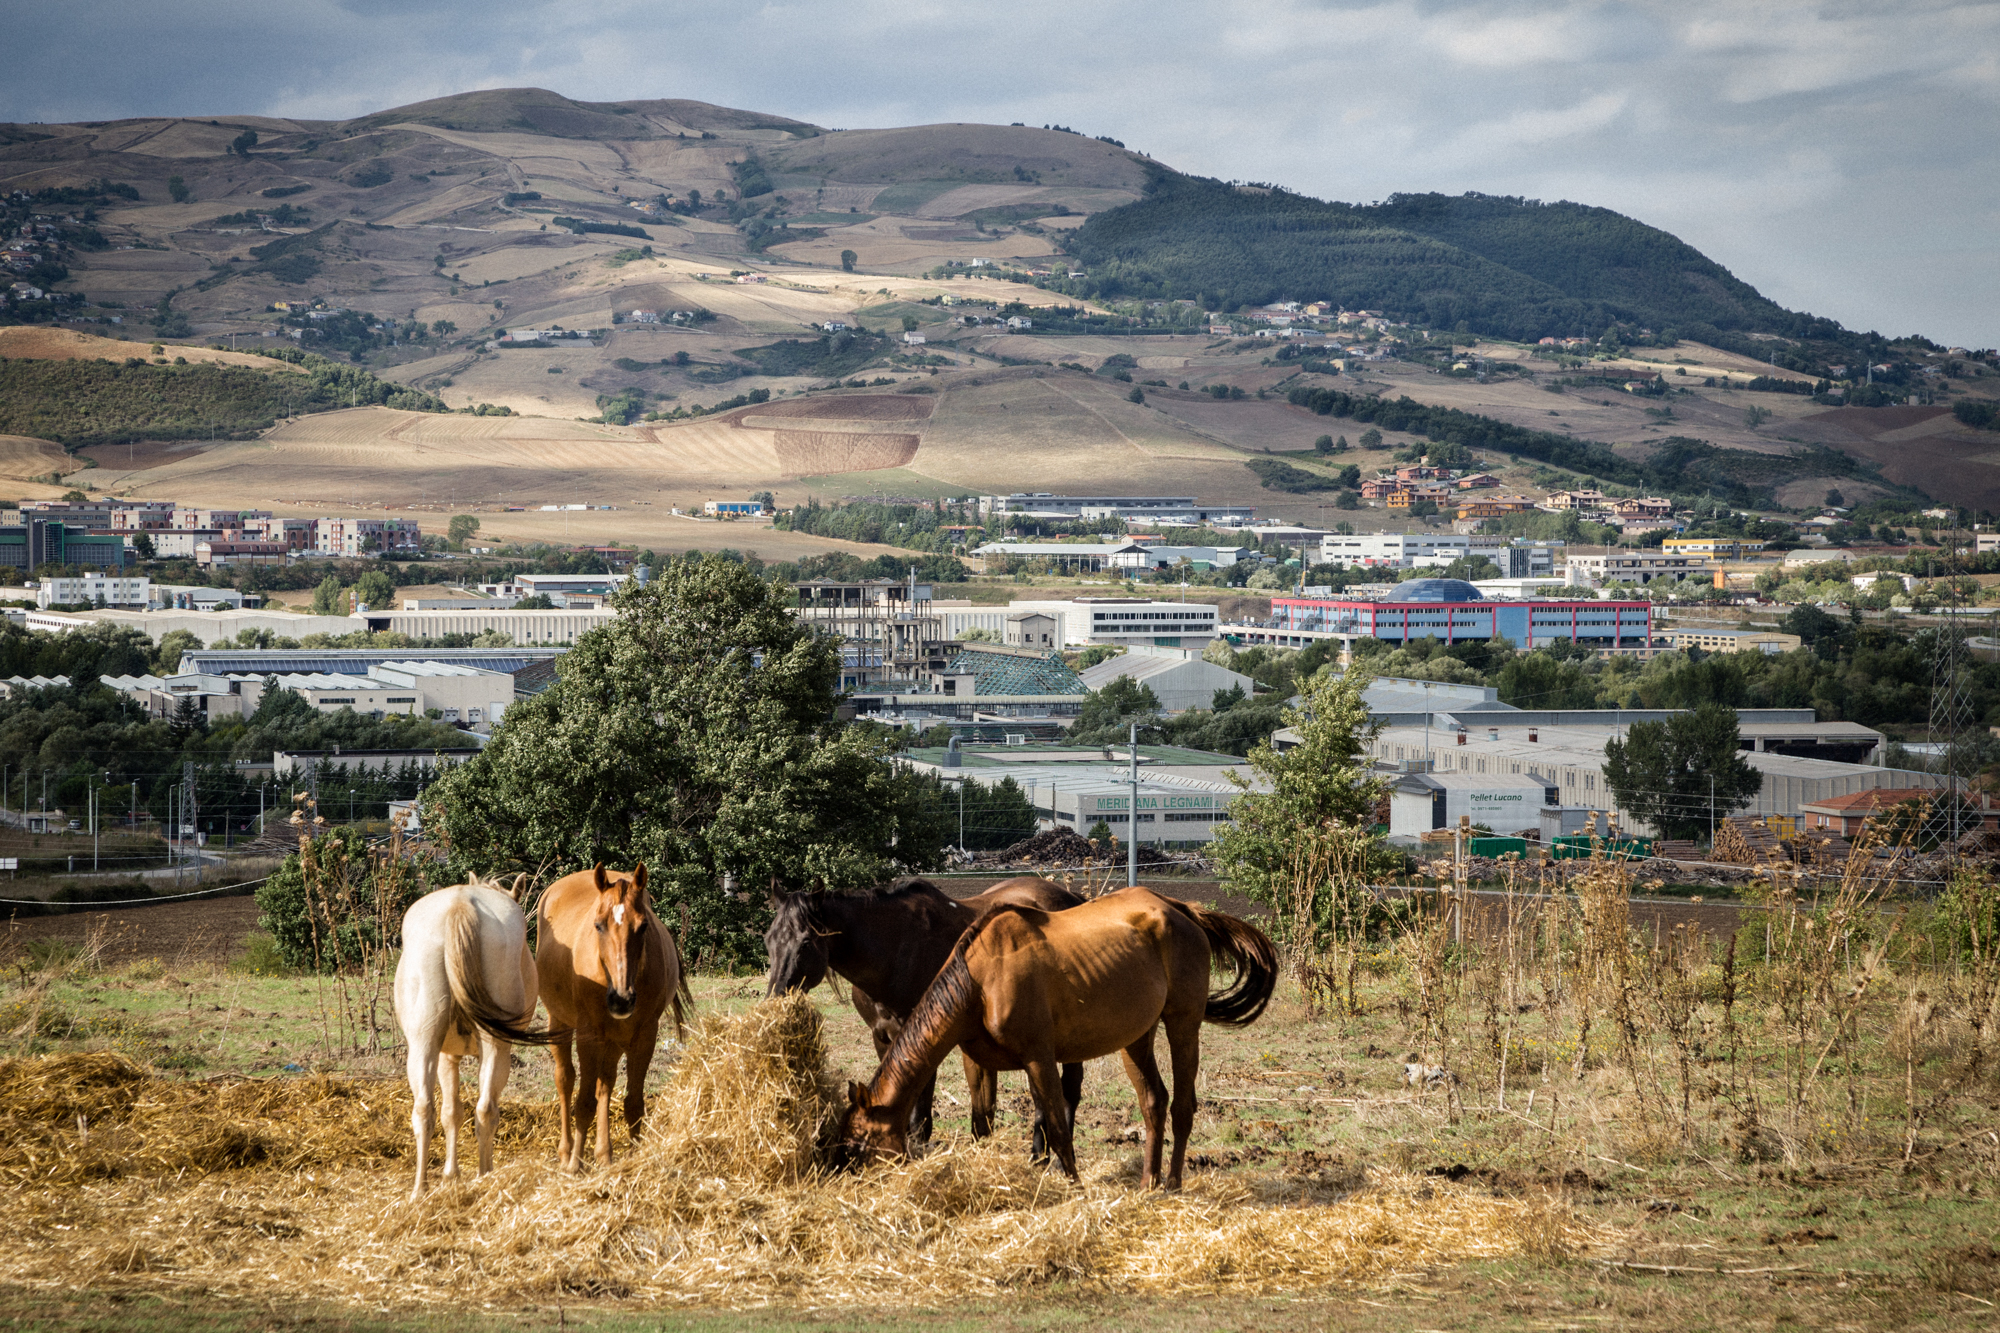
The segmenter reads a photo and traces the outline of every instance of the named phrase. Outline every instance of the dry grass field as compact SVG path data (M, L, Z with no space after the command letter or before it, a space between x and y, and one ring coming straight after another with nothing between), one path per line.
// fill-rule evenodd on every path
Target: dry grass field
M135 347L133 342L101 337L79 331L46 326L22 325L0 328L0 357L30 360L107 359L122 360L136 354L151 357L148 347ZM170 359L183 358L192 363L239 365L267 371L299 373L286 363L245 352L216 351L210 347L163 341L159 355Z
M74 472L80 465L79 460L52 442L31 437L0 435L0 478L13 498L22 499L58 498L70 488L69 484L49 481L50 477Z
M1003 1075L1000 1129L989 1145L969 1142L957 1063L940 1070L939 1141L919 1162L846 1175L823 1169L821 1127L875 1060L864 1027L837 993L760 1007L761 976L698 976L694 1041L655 1071L647 1140L576 1180L548 1170L553 1134L548 1057L523 1049L503 1102L496 1174L408 1201L408 1097L381 974L304 978L273 968L268 945L157 933L158 948L111 948L118 925L2 939L0 1086L15 1231L0 1273L0 1301L39 1327L235 1328L247 1317L358 1327L819 1328L1145 1326L1170 1330L1676 1328L1954 1329L1979 1326L2000 1290L2000 1157L1988 1139L2000 960L1988 944L1952 955L1924 910L1881 916L1874 889L1848 872L1809 895L1784 878L1735 935L1639 926L1632 877L1601 863L1555 898L1529 891L1474 917L1463 948L1436 900L1380 933L1291 951L1271 1010L1245 1030L1205 1027L1188 1188L1176 1196L1134 1190L1136 1105L1114 1059L1089 1063L1076 1136L1084 1180L1075 1186L1025 1160L1027 1103L1018 1075Z
M1242 460L1265 447L1307 449L1321 421L1276 401L1223 403L1195 394L1158 393L1144 405L1127 402L1125 386L1103 378L1026 368L925 378L930 394L882 393L793 397L693 421L619 427L562 418L563 407L583 416L601 383L583 360L610 351L512 351L455 374L448 395L514 403L545 415L507 417L417 414L373 408L322 414L283 424L258 440L218 445L95 449L94 484L121 494L260 505L284 513L329 512L344 507L497 510L507 505L614 504L621 517L595 513L566 520L571 535L668 542L697 539L670 509L697 510L705 499L771 488L785 504L809 494L902 493L961 495L1020 489L1145 490L1256 504L1266 512L1301 516L1317 511L1318 500L1264 490ZM547 535L546 520L509 514L492 522ZM916 489L885 476L907 473Z
M873 271L917 273L949 261L978 257L992 259L1039 259L1057 252L1046 238L1014 230L998 236L981 235L969 227L939 227L935 221L885 217L851 226L833 228L820 238L772 246L770 253L798 263L839 267L843 250L855 251L858 267Z

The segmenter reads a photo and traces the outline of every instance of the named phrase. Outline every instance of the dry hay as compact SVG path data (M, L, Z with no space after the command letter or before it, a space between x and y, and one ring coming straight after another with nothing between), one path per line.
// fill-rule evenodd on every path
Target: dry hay
M881 394L877 395L841 396L816 395L808 398L758 405L750 415L777 418L803 418L823 420L886 421L925 420L930 419L935 403L935 398L906 394Z
M0 1108L38 1161L109 1163L118 1148L87 1149L72 1123L78 1114L99 1118L93 1141L132 1133L125 1170L63 1168L17 1182L0 1282L59 1289L196 1287L217 1295L448 1305L589 1297L734 1307L779 1303L909 1305L962 1296L1031 1291L1057 1280L1091 1292L1258 1293L1386 1283L1456 1259L1570 1254L1616 1241L1548 1200L1507 1199L1441 1182L1380 1174L1350 1194L1314 1180L1198 1174L1181 1194L1135 1191L1133 1162L1097 1161L1080 1187L1026 1161L1015 1143L943 1148L914 1163L837 1175L823 1165L842 1098L826 1064L817 1011L796 994L733 1017L709 1017L649 1109L650 1136L606 1171L570 1178L550 1170L551 1124L513 1113L491 1177L445 1184L414 1204L405 1201L408 1168L356 1158L392 1158L407 1139L405 1096L318 1079L217 1090L166 1082L99 1057L14 1062L0 1076ZM252 1121L274 1146L253 1170L214 1148L228 1124Z

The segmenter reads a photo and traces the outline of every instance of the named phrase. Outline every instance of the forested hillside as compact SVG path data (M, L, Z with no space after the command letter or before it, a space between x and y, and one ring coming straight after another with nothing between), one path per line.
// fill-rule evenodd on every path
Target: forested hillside
M0 433L54 440L70 449L140 439L186 439L233 435L269 427L280 417L361 405L384 405L405 410L443 412L447 407L434 396L379 379L365 371L310 356L301 358L302 375L274 363L271 371L231 365L202 364L158 365L135 356L120 364L100 359L51 360L0 358Z
M1269 186L1245 187L1158 170L1138 203L1096 214L1075 233L1070 248L1090 274L1075 285L1078 296L1197 299L1210 309L1233 309L1284 299L1333 301L1347 309L1377 309L1436 328L1456 328L1514 339L1599 334L1614 323L1725 344L1750 331L1829 339L1843 332L1836 323L1786 311L1677 238L1605 208L1482 196L1399 195L1371 207L1326 202Z
M1676 435L1656 441L1644 461L1622 457L1606 445L1547 431L1532 430L1454 408L1419 403L1404 395L1394 399L1322 387L1301 387L1290 390L1288 401L1315 413L1423 435L1429 440L1534 459L1602 481L1643 488L1676 497L1721 496L1733 504L1767 507L1774 503L1772 488L1800 475L1863 476L1882 485L1874 467L1846 453L1821 446L1803 446L1785 455L1721 448L1699 439Z

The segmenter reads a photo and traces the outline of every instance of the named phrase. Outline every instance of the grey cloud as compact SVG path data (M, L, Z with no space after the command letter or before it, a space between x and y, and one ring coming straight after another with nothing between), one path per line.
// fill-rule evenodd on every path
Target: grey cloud
M1276 181L1325 197L1370 200L1403 189L1573 198L1625 211L1679 234L1779 300L1860 326L1991 346L2000 298L2000 157L1989 132L2000 95L2000 5L1942 0L1896 6L1707 0L1678 4L1581 0L1262 0L1256 4L1143 3L959 5L927 0L735 6L602 0L585 7L526 0L299 0L280 6L236 0L44 4L0 0L15 59L0 95L0 119L53 120L239 112L335 118L474 87L539 85L582 99L685 96L847 127L964 120L1055 122L1116 137L1186 171Z

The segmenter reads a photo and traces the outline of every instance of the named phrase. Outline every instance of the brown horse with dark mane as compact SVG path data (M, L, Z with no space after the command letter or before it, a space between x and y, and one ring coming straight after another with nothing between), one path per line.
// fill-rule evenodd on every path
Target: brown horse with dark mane
M1074 908L1086 899L1040 876L1021 876L1001 882L978 895L955 901L925 879L865 894L771 893L773 919L764 936L770 961L767 994L816 988L830 972L850 982L854 1006L871 1030L879 1058L884 1056L965 931L986 912L1008 903L1054 913ZM998 1075L966 1056L965 1070L970 1092L972 1133L981 1138L993 1131ZM910 1108L909 1135L916 1144L927 1144L932 1134L935 1072L917 1089ZM1082 1065L1070 1063L1062 1071L1066 1100L1073 1109L1081 1095ZM1045 1153L1045 1131L1038 1115L1033 1132L1033 1151L1038 1158Z
M899 1156L908 1152L905 1127L917 1092L955 1045L988 1070L1025 1069L1052 1148L1070 1178L1077 1178L1072 1111L1059 1081L1058 1064L1121 1052L1147 1127L1142 1189L1159 1183L1168 1093L1154 1057L1154 1033L1164 1025L1172 1061L1174 1150L1165 1185L1179 1188L1194 1111L1201 1023L1247 1025L1263 1012L1275 986L1278 960L1269 938L1242 920L1158 895L1143 886L1121 890L1059 914L1015 906L997 907L966 932L902 1029L868 1087L852 1084L843 1137L849 1157ZM1236 977L1222 992L1209 994L1211 967L1217 953L1233 961Z
M621 1060L626 1064L625 1119L632 1137L640 1135L644 1113L644 1082L656 1046L661 1018L671 1006L677 1036L683 1035L686 1012L693 1005L678 947L652 910L643 863L628 874L608 873L600 863L593 870L569 875L551 884L541 900L536 962L540 970L541 996L555 1026L574 1030L575 1064L569 1039L555 1045L560 1121L559 1162L566 1171L580 1167L586 1126L595 1125L595 1158L601 1166L611 1161L610 1108Z

